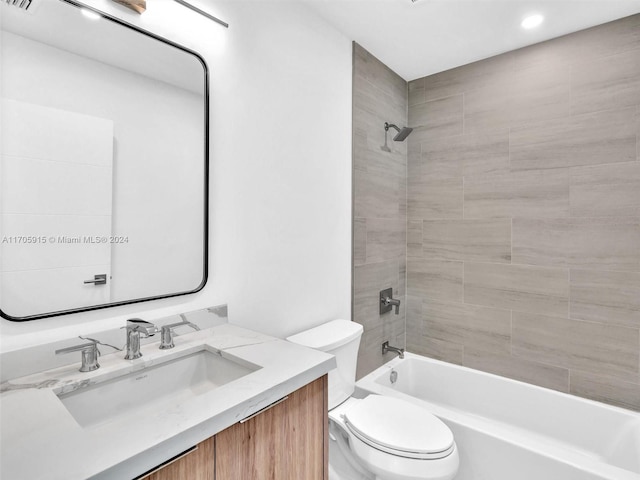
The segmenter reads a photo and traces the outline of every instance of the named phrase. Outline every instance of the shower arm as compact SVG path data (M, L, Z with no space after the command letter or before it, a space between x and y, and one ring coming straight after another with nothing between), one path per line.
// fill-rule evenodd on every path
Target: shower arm
M390 124L387 122L386 121L384 127L386 132L387 130L388 132L389 128L394 128L398 133L401 131L399 127L394 124Z

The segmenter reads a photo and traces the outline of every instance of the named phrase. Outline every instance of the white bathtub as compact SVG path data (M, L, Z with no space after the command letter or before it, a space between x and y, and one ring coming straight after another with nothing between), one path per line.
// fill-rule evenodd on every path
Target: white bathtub
M448 425L454 434L460 454L460 468L457 480L640 480L640 414L633 412L478 371L407 353L404 360L396 358L357 382L359 394L373 393L396 396L424 406ZM397 372L397 380L393 385L390 381L391 369Z

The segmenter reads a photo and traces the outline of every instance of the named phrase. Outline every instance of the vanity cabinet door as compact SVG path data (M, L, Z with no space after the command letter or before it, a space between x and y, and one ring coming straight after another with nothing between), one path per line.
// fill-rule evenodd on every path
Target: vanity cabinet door
M262 480L323 480L328 478L328 436L327 375L290 394L288 398L243 423L236 424L216 435L215 480L237 480L241 479Z
M214 480L214 453L215 437L211 437L197 445L193 449L162 465L152 472L138 480Z

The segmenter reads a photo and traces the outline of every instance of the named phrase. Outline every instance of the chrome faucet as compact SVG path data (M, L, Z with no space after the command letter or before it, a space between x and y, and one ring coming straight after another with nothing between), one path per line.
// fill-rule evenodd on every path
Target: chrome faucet
M397 353L400 359L404 359L404 349L399 348L390 346L388 341L385 341L382 345L382 353L383 355L389 352L392 352Z
M86 372L97 370L100 366L98 363L98 357L100 353L97 346L97 342L92 340L91 342L60 349L55 351L56 355L69 353L79 351L81 352L81 356L82 362L79 371Z
M139 319L129 319L125 328L126 330L126 352L125 359L130 360L139 358L143 355L140 351L140 337L141 333L145 338L155 335L158 331L158 328L152 323Z
M173 329L184 325L192 328L197 331L201 329L197 325L187 320L185 314L179 314L183 321L175 323L166 325L161 327L161 342L159 348L162 349L169 349L174 348L173 333Z

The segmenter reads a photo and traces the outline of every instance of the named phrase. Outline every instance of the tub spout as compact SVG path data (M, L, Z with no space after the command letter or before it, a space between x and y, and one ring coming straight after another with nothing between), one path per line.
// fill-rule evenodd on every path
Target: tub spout
M388 341L385 341L382 345L382 353L383 355L389 352L393 352L398 354L398 356L402 359L404 359L404 349L399 348L391 346L390 346Z

